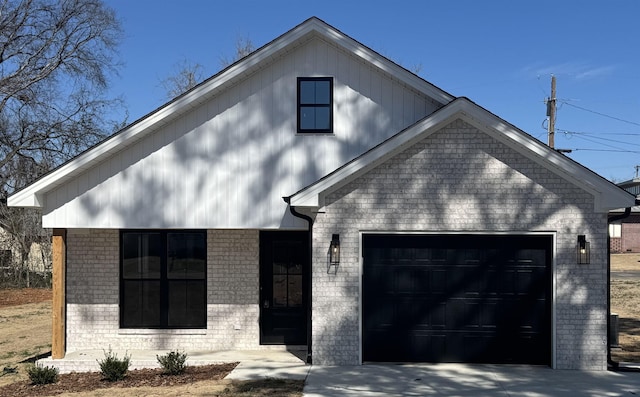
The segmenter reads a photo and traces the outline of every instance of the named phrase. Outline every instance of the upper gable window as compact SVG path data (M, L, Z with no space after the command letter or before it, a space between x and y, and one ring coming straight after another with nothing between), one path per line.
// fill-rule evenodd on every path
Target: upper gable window
M297 104L298 112L298 133L333 133L332 112L333 106L332 93L333 79L330 77L318 77L316 78L298 78L298 100Z

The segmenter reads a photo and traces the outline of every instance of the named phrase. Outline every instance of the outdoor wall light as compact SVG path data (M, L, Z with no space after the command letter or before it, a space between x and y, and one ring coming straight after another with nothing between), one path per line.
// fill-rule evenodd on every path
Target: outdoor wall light
M330 244L329 251L329 259L327 273L330 273L331 266L335 266L335 271L337 274L337 268L340 262L340 243L339 234L333 234Z
M577 264L590 264L590 243L586 239L586 235L578 235L577 240Z

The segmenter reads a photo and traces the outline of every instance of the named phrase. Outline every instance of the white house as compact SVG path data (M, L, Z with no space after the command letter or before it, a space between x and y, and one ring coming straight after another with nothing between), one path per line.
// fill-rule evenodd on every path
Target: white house
M315 17L310 19L11 196L10 206L42 208L44 228L54 228L54 358L82 349L265 349L306 346L314 364L348 365L379 361L472 362L542 364L557 368L607 369L607 211L635 204L633 196L466 98L456 98Z

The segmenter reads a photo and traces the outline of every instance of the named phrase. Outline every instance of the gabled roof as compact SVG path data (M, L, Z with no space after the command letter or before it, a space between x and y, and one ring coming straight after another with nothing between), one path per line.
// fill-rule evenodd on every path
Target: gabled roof
M289 31L190 90L135 122L93 147L50 172L8 198L8 205L19 207L43 207L42 196L77 175L127 147L152 132L172 121L262 68L267 64L299 45L313 38L318 37L331 43L375 66L395 79L432 98L443 105L453 100L453 96L398 65L317 18L312 17Z
M592 194L595 199L595 212L602 212L621 207L629 207L635 205L635 197L582 165L561 154L466 98L462 97L456 99L434 113L395 135L314 183L285 199L292 207L306 207L312 210L316 210L324 206L326 196L359 177L421 140L436 132L456 119L461 119L477 128L562 178Z

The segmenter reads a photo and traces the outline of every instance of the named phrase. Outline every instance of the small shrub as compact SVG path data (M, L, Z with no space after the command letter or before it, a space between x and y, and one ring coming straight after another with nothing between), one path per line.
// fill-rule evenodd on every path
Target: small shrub
M125 354L125 357L121 359L117 357L117 354L113 353L110 348L109 351L105 351L105 357L102 361L98 360L100 367L101 372L104 378L109 381L116 381L121 380L125 378L131 362L129 356Z
M187 367L185 363L187 358L187 354L176 351L172 351L162 356L157 355L157 361L162 367L165 374L176 375L184 373Z
M36 365L32 365L27 368L27 372L30 380L32 384L37 385L42 385L54 383L56 382L58 378L59 370L54 367Z

